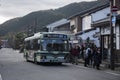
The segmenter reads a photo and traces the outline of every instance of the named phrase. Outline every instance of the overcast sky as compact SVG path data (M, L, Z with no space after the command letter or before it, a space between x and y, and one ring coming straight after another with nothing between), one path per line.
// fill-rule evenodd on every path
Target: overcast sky
M10 18L20 17L25 15L31 12L41 10L51 9L55 9L66 5L74 2L89 1L94 1L92 0L0 0L0 24L6 21L7 20L12 19Z

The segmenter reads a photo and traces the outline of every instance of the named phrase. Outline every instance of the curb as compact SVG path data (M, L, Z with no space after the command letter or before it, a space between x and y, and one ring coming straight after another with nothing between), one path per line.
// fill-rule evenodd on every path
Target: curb
M108 64L103 62L104 63L100 64L100 67L105 70L109 70L115 72L120 73L120 66L115 68L115 70L112 70L110 69ZM84 60L80 59L78 59L78 62L84 64Z

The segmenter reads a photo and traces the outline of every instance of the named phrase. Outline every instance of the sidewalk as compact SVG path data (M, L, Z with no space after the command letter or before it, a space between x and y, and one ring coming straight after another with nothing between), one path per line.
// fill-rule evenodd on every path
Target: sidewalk
M115 70L111 70L106 62L102 62L102 65L101 63L100 68L103 70L107 70L120 74L120 65L119 63L117 67L115 67ZM78 59L79 63L80 65L80 63L83 64L84 64L84 60L80 59Z

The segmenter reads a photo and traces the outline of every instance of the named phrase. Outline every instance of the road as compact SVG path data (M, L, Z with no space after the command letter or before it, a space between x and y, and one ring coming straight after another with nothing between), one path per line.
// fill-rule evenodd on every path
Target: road
M16 51L12 49L5 48L0 50L0 80L118 80L120 79L120 75L118 74L107 71L102 70L98 70L90 68L87 68L80 65L73 65L68 63L61 65L38 65L31 62L26 62L23 57L23 54L18 52L19 51Z

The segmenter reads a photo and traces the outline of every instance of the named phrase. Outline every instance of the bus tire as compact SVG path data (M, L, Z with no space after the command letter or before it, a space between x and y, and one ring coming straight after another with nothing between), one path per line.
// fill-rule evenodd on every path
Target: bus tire
M62 65L62 62L58 62L58 65Z

